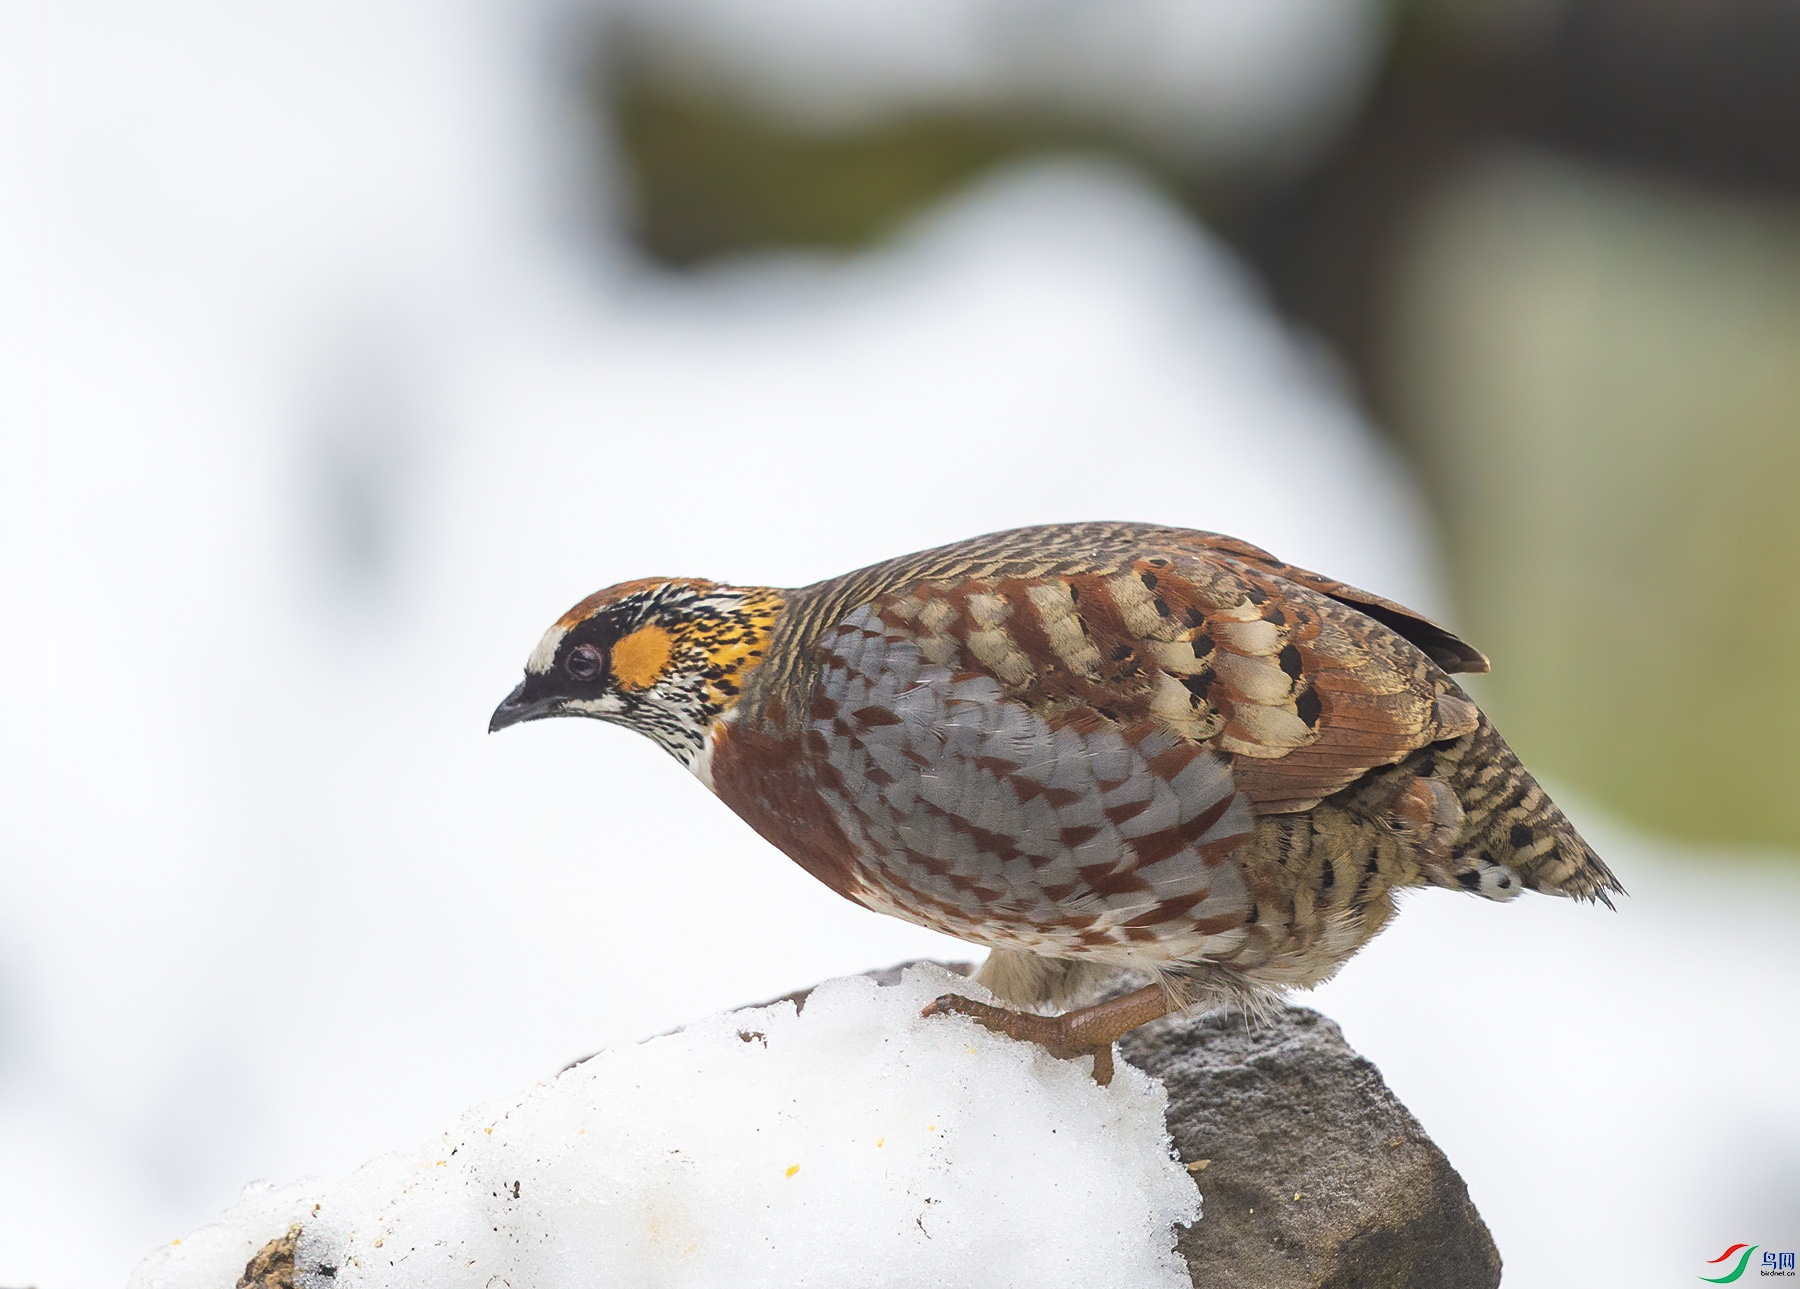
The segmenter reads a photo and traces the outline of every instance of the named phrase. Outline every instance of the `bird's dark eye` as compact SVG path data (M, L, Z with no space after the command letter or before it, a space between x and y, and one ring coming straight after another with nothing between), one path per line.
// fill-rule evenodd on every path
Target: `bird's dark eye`
M599 650L591 644L582 644L572 650L565 661L565 669L572 678L578 681L588 682L599 678L604 666L604 660Z

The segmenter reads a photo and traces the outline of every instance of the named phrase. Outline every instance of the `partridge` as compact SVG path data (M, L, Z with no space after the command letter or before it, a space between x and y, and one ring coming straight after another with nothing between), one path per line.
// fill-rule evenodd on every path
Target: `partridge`
M1527 890L1607 902L1623 889L1451 675L1488 670L1485 656L1443 628L1387 599L1294 566L1229 536L1141 523L1076 523L1005 531L890 560L800 589L734 586L687 578L643 578L596 592L559 618L528 657L523 680L494 712L489 730L552 716L586 716L630 727L659 743L767 840L846 899L991 949L978 979L1016 1011L949 994L932 1004L1069 1057L1093 1054L1096 1079L1110 1079L1113 1040L1176 1006L1258 1006L1286 990L1321 983L1383 928L1405 888L1436 885L1504 902ZM1046 1016L1096 971L1146 972L1153 983L1100 1003Z

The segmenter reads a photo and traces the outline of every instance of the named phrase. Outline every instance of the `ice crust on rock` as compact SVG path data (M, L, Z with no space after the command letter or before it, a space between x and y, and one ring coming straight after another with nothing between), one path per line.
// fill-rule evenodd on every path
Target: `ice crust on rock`
M297 1285L425 1287L656 1285L900 1286L1189 1285L1173 1229L1201 1215L1195 1182L1171 1154L1162 1085L1122 1063L1110 1088L1094 1085L1084 1062L1061 1061L957 1017L921 1018L919 1009L944 991L982 991L964 978L921 964L889 988L861 976L821 984L798 1013L792 1001L712 1016L673 1034L603 1052L497 1110L476 1111L424 1151L378 1158L333 1189L263 1193L193 1239L158 1251L139 1270L131 1289L218 1289L233 1284L249 1254L303 1216ZM221 1249L240 1259L222 1276Z

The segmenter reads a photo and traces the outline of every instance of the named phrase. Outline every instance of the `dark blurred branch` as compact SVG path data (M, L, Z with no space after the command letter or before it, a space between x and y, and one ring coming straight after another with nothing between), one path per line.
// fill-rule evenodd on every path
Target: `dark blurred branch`
M1800 193L1800 6L1776 0L1571 0L1535 27L1484 40L1482 27L1454 27L1435 4L1411 4L1398 21L1382 74L1358 119L1308 172L1222 211L1221 230L1261 271L1281 311L1331 341L1379 412L1389 411L1376 354L1384 289L1415 213L1446 176L1499 142L1534 143L1621 168L1636 169L1697 186L1770 196Z
M917 116L853 133L809 132L725 96L628 65L596 80L598 97L630 166L633 233L641 249L663 264L682 268L749 251L790 248L849 250L877 241L911 214L950 193L1003 159L1045 150L1119 151L1115 141L1064 123L1027 118L947 112Z

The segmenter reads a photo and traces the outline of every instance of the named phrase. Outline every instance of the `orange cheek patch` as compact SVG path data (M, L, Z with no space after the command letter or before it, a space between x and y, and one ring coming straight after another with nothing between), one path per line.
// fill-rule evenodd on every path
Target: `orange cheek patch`
M653 624L642 627L617 641L611 650L612 673L621 688L634 691L647 688L658 679L672 656L672 637L663 627Z

